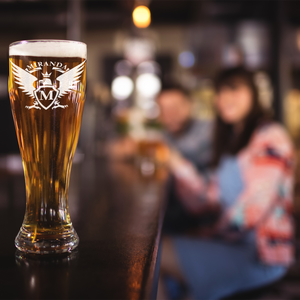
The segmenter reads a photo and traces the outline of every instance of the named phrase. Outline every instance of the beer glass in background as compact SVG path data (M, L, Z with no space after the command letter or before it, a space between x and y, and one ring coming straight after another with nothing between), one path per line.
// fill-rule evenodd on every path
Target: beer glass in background
M169 149L167 145L166 145L160 132L155 130L147 130L144 138L140 138L138 141L138 161L140 170L142 175L147 176L151 176L157 171L158 167L166 164L169 157Z
M16 247L21 251L29 253L50 254L68 252L78 246L79 239L70 219L68 203L68 190L72 161L77 144L85 99L87 44L73 41L53 40L32 40L12 43L9 48L9 93L14 121L23 164L26 188L26 211L22 226L15 240Z

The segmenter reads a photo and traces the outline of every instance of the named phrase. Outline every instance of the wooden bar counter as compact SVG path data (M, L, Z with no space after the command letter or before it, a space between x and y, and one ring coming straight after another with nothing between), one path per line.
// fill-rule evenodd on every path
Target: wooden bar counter
M166 172L160 169L153 177L142 177L135 165L127 163L107 162L102 159L94 159L90 158L73 165L72 169L69 196L70 213L73 224L80 238L79 247L69 255L55 256L51 257L27 256L16 250L14 246L14 239L22 223L25 206L25 187L23 174L19 171L14 172L0 171L0 299L154 299L156 295L159 265L158 260L158 251L165 204Z

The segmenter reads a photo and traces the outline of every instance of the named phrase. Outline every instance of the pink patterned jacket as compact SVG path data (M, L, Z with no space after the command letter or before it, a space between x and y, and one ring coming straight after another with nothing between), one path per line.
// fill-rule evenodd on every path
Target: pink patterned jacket
M287 134L281 125L275 123L271 123L260 127L255 131L248 145L237 154L237 160L244 185L243 189L237 198L233 200L234 204L224 209L222 218L218 227L220 232L230 226L238 227L240 234L249 230L255 230L256 244L259 256L262 262L273 265L289 265L294 259L293 235L294 228L291 214L293 199L293 182L295 159L293 146ZM203 207L204 203L220 203L222 198L217 172L213 172L208 181L204 179L191 164L186 162L178 168L173 168L179 194L185 207L192 213L197 214Z

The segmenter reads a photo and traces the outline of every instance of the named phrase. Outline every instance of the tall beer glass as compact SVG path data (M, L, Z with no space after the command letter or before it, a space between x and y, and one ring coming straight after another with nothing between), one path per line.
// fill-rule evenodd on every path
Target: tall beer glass
M87 49L86 44L74 41L52 40L32 40L13 43L9 48L9 93L14 121L23 164L26 188L26 211L22 226L15 240L15 245L19 250L29 253L50 254L68 252L78 246L79 240L70 218L68 203L68 191L71 166L77 143L79 134L85 98L86 68Z

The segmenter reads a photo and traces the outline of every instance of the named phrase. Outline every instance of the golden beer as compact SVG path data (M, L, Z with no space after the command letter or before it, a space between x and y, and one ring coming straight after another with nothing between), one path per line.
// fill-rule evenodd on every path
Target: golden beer
M36 41L18 42L10 45L9 68L9 93L13 117L23 163L26 188L26 211L22 226L15 240L15 244L18 249L25 252L47 254L68 252L77 247L79 240L70 218L68 203L68 190L72 161L78 141L85 97L86 71L86 45L79 42L44 40Z

